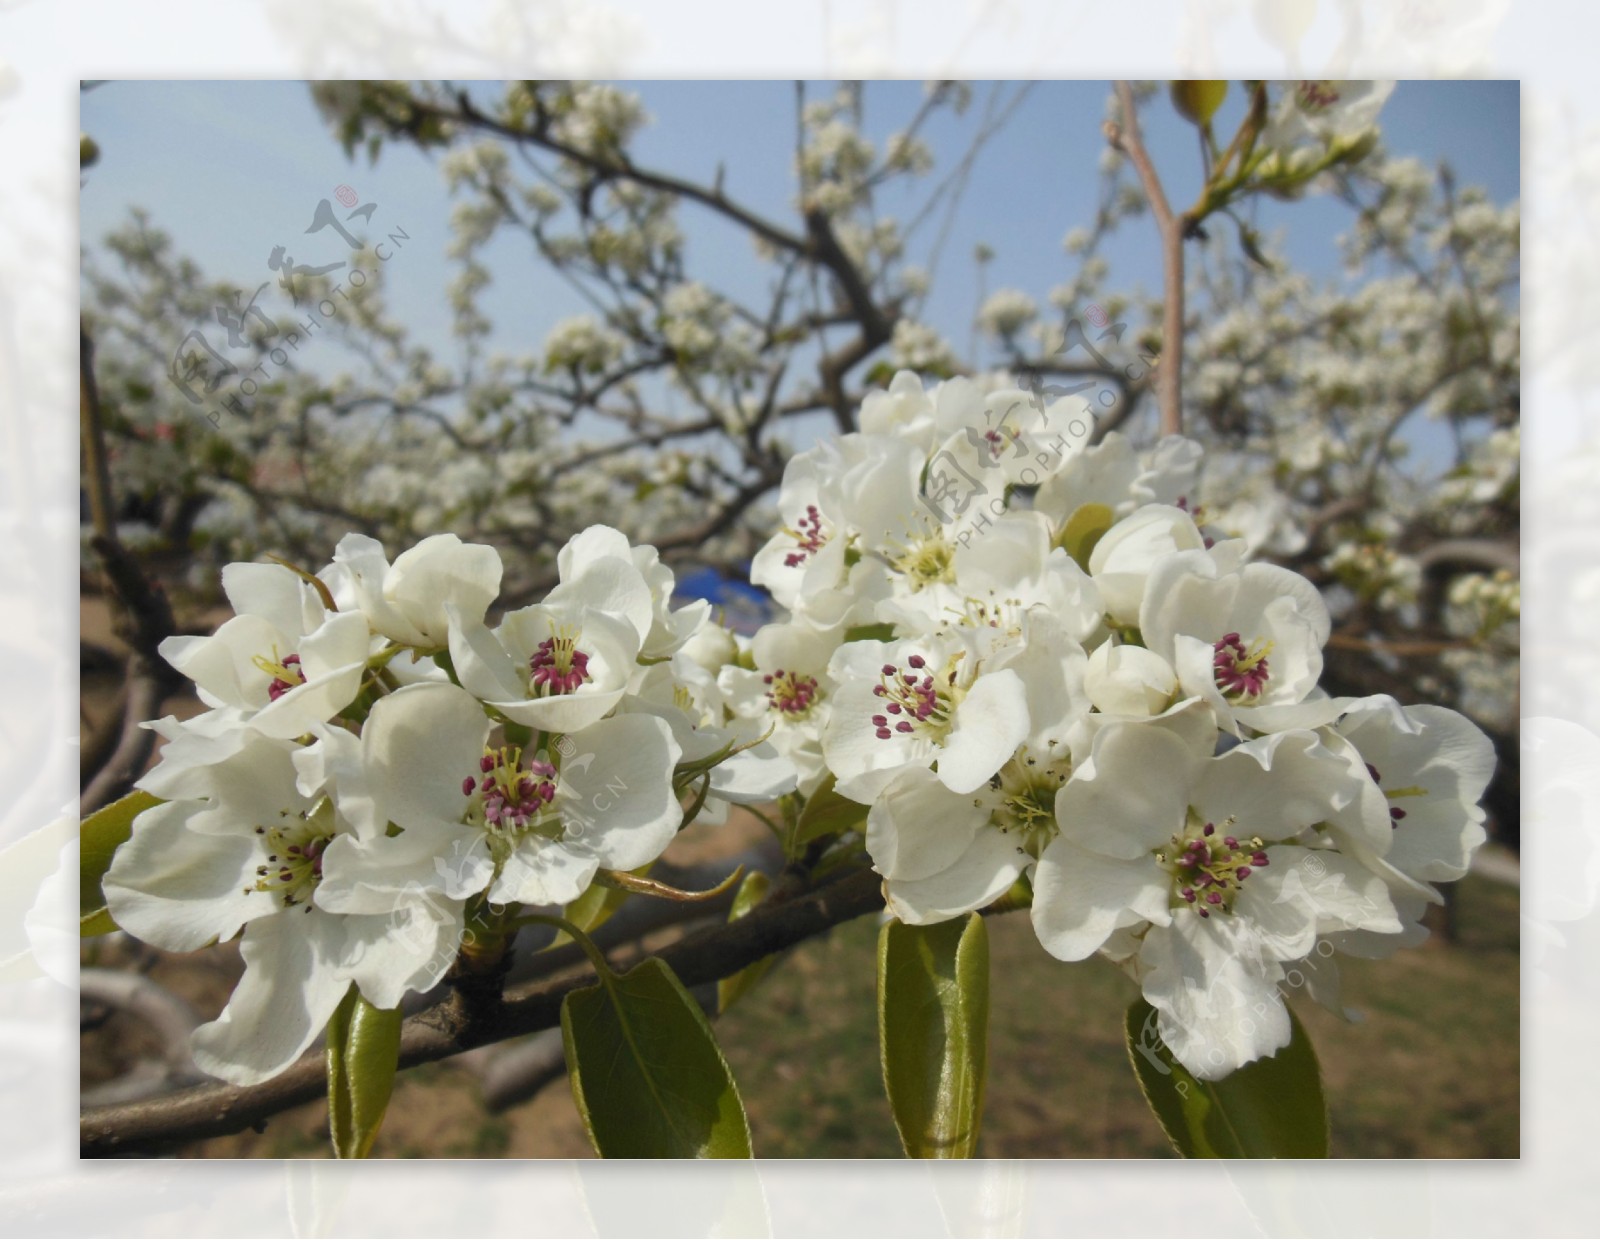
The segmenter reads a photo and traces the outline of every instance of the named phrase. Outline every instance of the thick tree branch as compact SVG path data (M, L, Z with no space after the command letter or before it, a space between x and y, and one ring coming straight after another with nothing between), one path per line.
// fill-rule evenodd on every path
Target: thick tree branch
M165 594L147 579L137 562L117 538L101 407L93 367L93 343L80 323L80 411L85 480L95 532L90 544L100 560L111 592L121 607L116 629L131 647L127 670L125 704L119 739L107 760L89 780L80 797L80 812L86 815L124 794L141 772L154 746L155 734L139 725L157 716L161 703L181 682L175 671L159 656L158 647L177 628Z
M237 1132L260 1123L278 1112L321 1097L327 1088L323 1055L312 1051L271 1081L250 1088L211 1084L162 1098L86 1111L80 1119L80 1152L85 1157L144 1153L184 1142ZM747 965L882 907L881 878L870 871L858 871L836 882L780 903L771 903L730 924L692 934L656 953L690 987L729 976ZM551 1028L559 1023L561 1003L570 991L595 982L591 971L511 991L498 1006L468 1010L458 996L405 1021L399 1058L402 1068L439 1060L472 1048Z

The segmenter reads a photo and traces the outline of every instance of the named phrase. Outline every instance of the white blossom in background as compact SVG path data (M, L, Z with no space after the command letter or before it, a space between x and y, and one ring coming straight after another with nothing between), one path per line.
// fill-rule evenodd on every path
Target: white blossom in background
M1002 341L1009 339L1029 325L1037 317L1038 307L1034 299L1024 292L1014 289L1002 289L990 294L978 311L977 323L984 332Z
M902 318L894 326L891 341L891 360L896 367L919 372L947 373L955 368L955 356L951 347L933 327Z
M556 135L564 142L580 151L593 154L605 154L622 148L649 119L637 96L610 84L598 83L581 83L575 85L565 108L555 122Z
M603 373L622 359L627 343L621 335L598 323L592 316L581 315L560 321L551 331L545 342L546 366L550 369L568 368L595 374Z

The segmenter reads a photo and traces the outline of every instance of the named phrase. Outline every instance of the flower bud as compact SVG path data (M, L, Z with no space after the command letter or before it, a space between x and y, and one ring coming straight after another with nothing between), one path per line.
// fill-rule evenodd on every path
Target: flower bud
M1178 80L1171 83L1170 92L1174 107L1186 119L1198 126L1207 125L1227 94L1228 82L1224 80Z
M1084 678L1085 690L1094 706L1104 714L1146 717L1158 714L1170 705L1177 688L1177 678L1172 668L1157 654L1140 646L1116 645L1106 641L1089 657Z

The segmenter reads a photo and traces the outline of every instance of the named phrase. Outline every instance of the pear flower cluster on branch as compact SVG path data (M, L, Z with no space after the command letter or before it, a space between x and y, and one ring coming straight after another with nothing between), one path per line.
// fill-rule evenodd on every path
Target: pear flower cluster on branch
M860 430L795 456L784 475L780 527L755 559L752 575L790 614L755 634L752 671L727 669L722 679L736 711L774 727L772 742L794 762L804 794L824 786L865 807L865 841L892 912L905 923L940 923L1021 893L1042 946L1066 962L1100 953L1124 967L1158 1013L1160 1038L1196 1077L1213 1080L1288 1044L1292 1030L1282 991L1299 987L1339 1011L1335 955L1381 956L1424 936L1420 920L1438 882L1461 878L1485 831L1479 802L1495 761L1489 740L1462 715L1434 705L1406 706L1388 697L1331 698L1318 687L1331 622L1319 590L1296 572L1251 560L1245 540L1225 536L1195 504L1201 448L1174 436L1141 457L1115 432L1086 448L1090 412L1076 397L1042 408L1022 390L984 391L962 378L928 390L904 373L861 407Z
M656 860L692 811L714 820L730 802L768 802L793 789L794 773L752 725L726 712L698 652L732 647L703 602L672 609L674 576L653 551L602 525L573 537L559 553L560 582L542 601L485 622L501 586L502 562L494 548L432 535L390 561L377 541L352 533L315 578L280 564L230 564L222 581L236 614L210 636L168 638L161 653L193 682L208 710L193 719L152 723L167 744L139 787L161 802L138 817L103 881L108 910L119 927L156 946L183 952L239 935L245 972L221 1017L196 1031L193 1054L201 1069L241 1086L277 1075L310 1046L353 986L370 1006L388 1010L504 941L521 906L567 906L610 872L633 871Z

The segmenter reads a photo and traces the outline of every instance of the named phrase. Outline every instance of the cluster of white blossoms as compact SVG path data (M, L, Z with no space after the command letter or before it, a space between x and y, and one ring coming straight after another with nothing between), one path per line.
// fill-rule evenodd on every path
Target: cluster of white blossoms
M562 320L552 329L545 342L546 370L570 369L591 374L600 374L615 366L624 356L627 342L620 334L596 321L592 315L579 315Z
M151 724L167 743L139 787L162 802L139 816L104 880L108 908L119 926L154 946L186 952L239 934L245 972L222 1015L195 1033L194 1058L205 1071L243 1085L278 1074L310 1045L353 984L370 1004L385 1009L438 983L479 930L504 930L520 906L565 906L610 872L632 871L657 859L685 821L684 801L713 817L731 802L769 802L794 789L794 769L726 706L706 659L732 655L733 643L700 602L673 609L674 575L652 548L632 546L617 530L595 525L571 539L558 555L559 582L542 601L485 621L501 589L502 562L496 549L436 534L390 560L376 540L351 533L315 578L279 564L232 563L222 579L236 614L210 636L168 638L161 654L194 682L206 712Z
M780 495L781 527L755 558L752 575L790 614L754 635L749 669L726 667L718 682L738 714L774 727L771 742L793 762L805 795L826 785L866 807L865 842L893 914L908 923L935 923L986 907L1022 884L1040 943L1063 961L1100 953L1124 966L1157 1011L1161 1038L1196 1076L1214 1079L1287 1044L1291 1031L1282 991L1300 986L1338 1010L1335 952L1379 956L1423 936L1420 919L1439 881L1460 878L1485 834L1479 802L1495 761L1489 740L1459 713L1382 698L1331 698L1318 687L1331 620L1317 588L1293 571L1251 560L1246 541L1224 537L1195 505L1200 446L1173 436L1142 457L1117 433L1089 448L1092 414L1076 397L1042 408L1030 394L951 379L929 391L905 372L863 403L859 432L820 444L790 461Z

